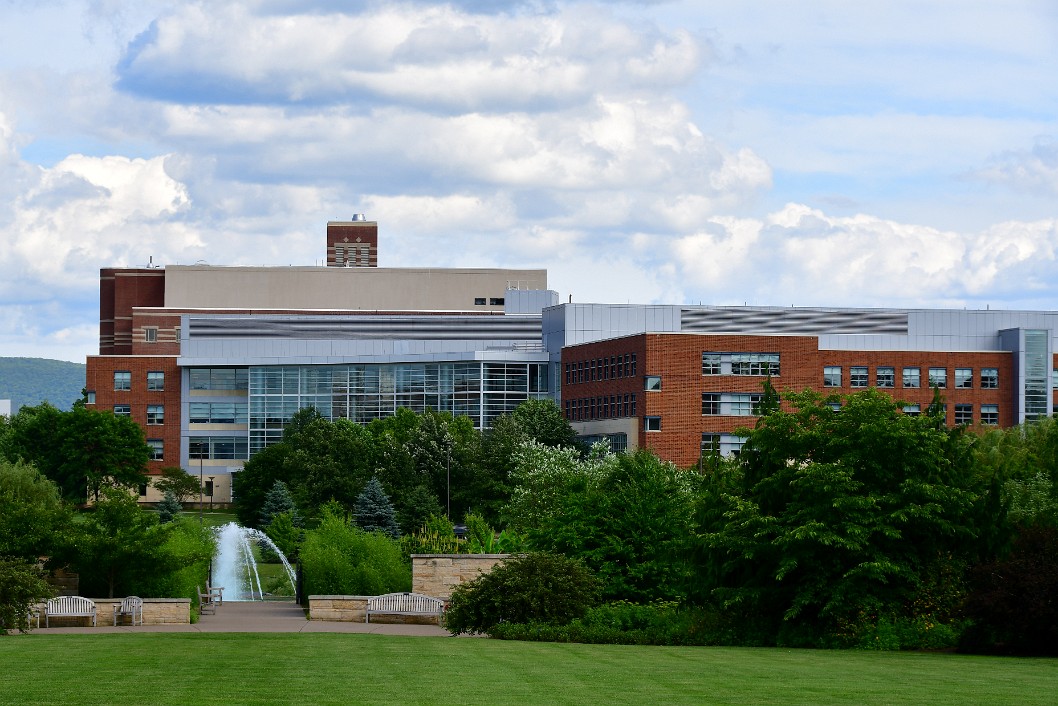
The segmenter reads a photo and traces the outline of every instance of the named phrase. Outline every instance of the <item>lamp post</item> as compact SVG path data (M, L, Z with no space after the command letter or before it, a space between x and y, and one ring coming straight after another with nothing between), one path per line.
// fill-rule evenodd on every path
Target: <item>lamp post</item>
M202 443L200 442L197 444L198 448L200 484L200 501L199 505L200 513L200 526L204 525L203 516L203 507L204 503L203 494L204 489L203 476L203 466Z

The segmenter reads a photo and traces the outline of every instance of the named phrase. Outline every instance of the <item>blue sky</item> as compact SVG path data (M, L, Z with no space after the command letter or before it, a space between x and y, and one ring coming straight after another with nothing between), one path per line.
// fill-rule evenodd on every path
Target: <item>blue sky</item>
M566 2L562 0L347 1L237 0L191 2L92 0L0 0L0 338L0 355L82 360L97 348L98 268L163 264L314 264L322 260L324 223L362 213L380 222L380 266L545 266L554 289L579 301L902 307L1058 308L1058 5L1044 0L851 3L844 1L679 0Z

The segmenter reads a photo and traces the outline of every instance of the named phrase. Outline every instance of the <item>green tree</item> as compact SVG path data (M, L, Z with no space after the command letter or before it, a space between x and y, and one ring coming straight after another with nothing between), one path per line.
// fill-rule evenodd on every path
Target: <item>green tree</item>
M512 412L512 416L528 437L546 446L566 448L578 448L577 435L557 404L550 398L524 401Z
M100 490L107 486L134 488L147 482L146 469L152 450L145 442L142 429L128 417L77 407L69 412L62 412L45 403L35 408L22 408L12 421L6 452L10 460L22 459L33 462L41 472L57 484L63 497L81 503L89 497L98 499Z
M554 517L564 511L563 503L566 498L597 482L616 461L617 457L607 454L602 444L594 447L586 458L582 458L578 450L568 447L552 447L530 440L523 443L515 455L515 468L511 476L512 489L510 499L502 513L507 526L519 532L527 532L548 525Z
M101 499L93 508L82 515L75 540L77 552L73 567L80 575L82 591L92 595L105 594L109 597L129 592L130 587L154 575L165 573L165 556L158 550L164 543L166 534L156 514L141 509L135 497L120 489L104 488L100 491Z
M16 557L34 563L39 557L51 555L66 543L66 529L70 521L70 513L60 499L57 486L38 472L33 465L21 461L11 462L0 458L0 556Z
M158 513L159 521L163 524L170 522L177 518L182 510L182 506L180 502L171 491L166 491L162 500L157 504L156 509Z
M173 495L177 502L184 503L198 498L201 488L199 478L187 472L180 467L167 466L160 469L160 478L154 482L154 487L164 495L168 493Z
M293 525L300 526L301 522L294 500L284 481L277 480L266 495L264 503L260 513L260 522L262 527L268 527L277 515L286 514Z
M558 499L554 511L541 515L537 524L527 532L532 546L557 552L582 560L599 578L604 599L642 602L683 599L686 595L691 568L688 561L689 539L692 534L691 518L698 476L680 470L643 449L633 454L621 454L594 473L581 474L581 482L568 487Z
M53 596L54 592L44 579L43 572L36 565L17 558L0 556L0 635L8 634L12 630L27 632L30 628L28 618L29 611L32 606Z
M357 498L355 506L355 519L358 526L366 532L380 532L395 539L400 537L400 533L394 509L377 478L372 478L365 486L363 490Z
M959 429L940 428L932 417L902 415L899 404L885 394L870 390L848 396L840 411L833 410L820 395L808 392L788 396L794 411L776 411L759 419L735 466L720 476L707 477L699 516L698 597L738 613L763 640L791 644L830 644L853 639L874 620L930 618L936 622L951 620L960 592L935 590L978 554L980 537L996 520L981 515L989 488L972 470L971 439Z

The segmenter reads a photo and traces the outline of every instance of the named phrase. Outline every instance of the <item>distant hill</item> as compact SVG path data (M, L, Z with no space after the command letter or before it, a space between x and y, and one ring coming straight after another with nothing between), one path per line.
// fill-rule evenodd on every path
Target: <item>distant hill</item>
M12 415L22 406L34 406L46 401L61 410L70 410L75 400L80 399L86 380L86 365L60 360L33 358L0 357L0 399L10 399Z

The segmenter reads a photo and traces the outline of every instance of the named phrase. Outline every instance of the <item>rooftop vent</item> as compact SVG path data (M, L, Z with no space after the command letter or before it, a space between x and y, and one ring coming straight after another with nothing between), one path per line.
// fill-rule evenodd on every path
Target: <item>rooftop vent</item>
M353 222L361 221L365 221L367 220L365 214L361 213L356 213L358 214L353 214L352 219Z

